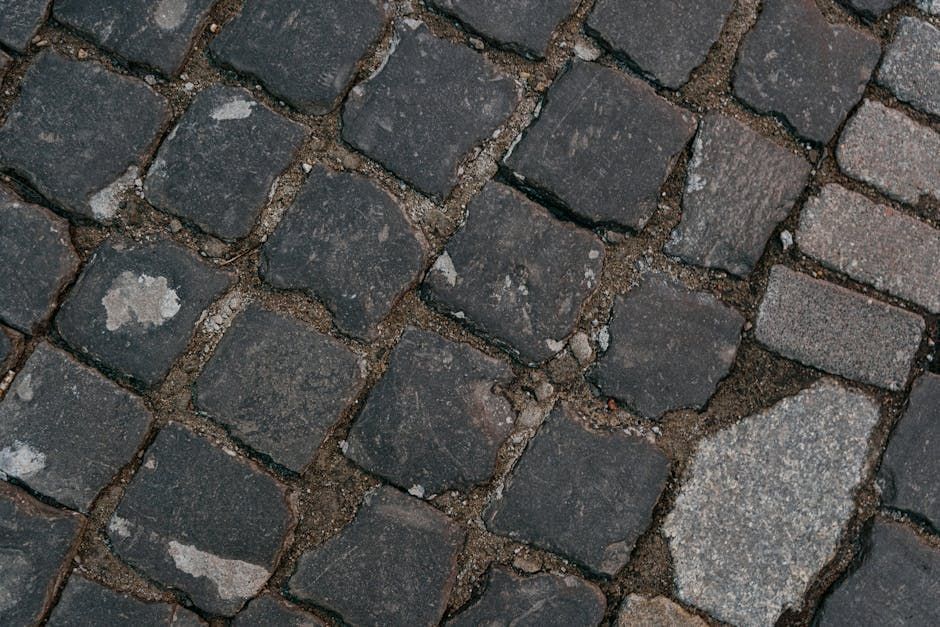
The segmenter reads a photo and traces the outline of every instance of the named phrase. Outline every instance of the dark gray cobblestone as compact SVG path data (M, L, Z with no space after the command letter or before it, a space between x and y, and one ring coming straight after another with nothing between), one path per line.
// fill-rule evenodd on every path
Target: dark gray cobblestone
M876 19L880 17L885 13L903 3L905 0L840 0L842 3L858 12L861 15L869 19Z
M3 17L0 21L0 43L18 52L25 52L31 39L42 23L53 0L0 0L0 13Z
M236 627L326 627L327 624L314 615L304 611L272 593L266 593L261 595L254 600L233 619L232 625Z
M54 627L93 627L97 625L145 625L155 627L167 626L190 627L198 627L205 624L198 616L180 606L161 603L146 603L106 588L77 574L73 573L62 593L60 600L53 611L47 624Z

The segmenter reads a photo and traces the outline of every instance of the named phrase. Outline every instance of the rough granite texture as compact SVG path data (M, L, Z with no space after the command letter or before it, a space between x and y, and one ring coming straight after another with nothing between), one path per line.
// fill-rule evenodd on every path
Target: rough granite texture
M202 626L206 624L196 615L182 607L165 603L153 603L140 601L130 596L118 593L73 573L63 591L59 601L52 613L47 624L52 627L82 627L107 626L188 627Z
M707 627L707 623L697 616L689 613L680 606L663 596L652 598L644 597L637 594L628 594L622 604L617 619L616 627Z
M877 75L878 82L887 87L900 99L927 113L940 117L940 29L920 19L905 17L900 20L894 39L885 54Z

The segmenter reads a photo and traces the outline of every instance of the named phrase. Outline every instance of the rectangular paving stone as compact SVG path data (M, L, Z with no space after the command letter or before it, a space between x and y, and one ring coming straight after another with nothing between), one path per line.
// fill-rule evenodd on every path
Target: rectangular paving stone
M924 222L869 200L865 197L837 185L827 185L804 205L796 238L801 251L817 259L827 266L878 289L921 305L933 313L940 313L940 231Z
M172 364L185 349L194 332L199 315L231 285L232 275L208 265L187 249L166 240L138 244L119 238L111 238L98 247L55 318L57 331L69 345L119 376L128 378L145 387L153 387L165 377Z
M0 43L20 53L26 52L30 41L45 19L52 0L0 0Z
M147 199L158 208L195 224L201 229L223 239L232 240L247 236L267 202L274 182L290 164L303 141L307 131L303 127L279 115L258 102L246 89L215 85L200 92L161 146L150 168L144 189Z
M902 202L913 204L925 197L940 201L940 134L916 122L900 112L886 107L878 102L866 100L845 127L836 150L837 162L845 173L878 189L887 195Z
M898 24L893 40L887 49L877 75L878 82L887 87L901 100L927 113L940 117L940 29L922 20L910 17L903 17Z
M837 375L893 390L901 390L905 385L925 327L922 317L864 295L777 265L772 268L766 292L759 308L755 335L758 341L783 356Z
M117 592L74 573L70 578L46 624L52 627L90 627L94 624L116 626L125 625L129 627L133 625L153 627L193 627L205 625L195 614L176 604L145 602Z
M271 593L265 593L250 602L247 607L237 614L231 624L235 627L327 627L327 624L314 615L299 608L289 603L279 596Z
M805 159L765 138L733 118L717 113L709 113L702 122L694 143L682 201L682 219L664 248L664 252L691 264L722 269L739 276L745 276L754 268L777 224L787 216L806 184L811 167Z
M246 601L258 594L273 572L286 537L293 524L293 516L286 500L284 487L252 464L171 422L156 437L108 524L108 537L116 554L141 573L165 586L180 590L205 612L226 616L234 615Z
M522 185L560 204L580 218L591 222L619 224L640 231L658 205L661 187L670 169L694 132L693 116L660 97L646 84L615 70L584 62L574 62L548 90L539 118L525 131L522 140L504 161Z
M332 110L354 76L360 59L382 33L385 20L384 5L376 0L264 0L245 3L239 13L210 44L210 53L224 66L258 81L271 93L303 112L320 115Z
M519 91L513 81L480 55L466 47L435 37L422 22L406 21L395 30L397 45L381 71L351 91L342 111L342 138L427 194L441 198L446 197L456 182L459 162L509 117L520 97Z
M14 380L8 393L0 403L0 476L15 478L33 490L51 498L68 507L87 512L99 491L109 483L123 466L131 461L147 434L152 417L140 399L124 390L92 369L79 363L64 352L42 342L35 350Z

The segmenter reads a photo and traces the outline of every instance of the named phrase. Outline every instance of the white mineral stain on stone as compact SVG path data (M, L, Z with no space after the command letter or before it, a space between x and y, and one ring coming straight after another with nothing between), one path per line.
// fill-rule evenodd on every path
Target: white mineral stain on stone
M133 525L130 521L115 514L114 514L110 520L108 526L109 531L123 538L128 538L131 534L131 529Z
M221 121L235 120L248 118L251 114L252 110L256 103L252 101L241 99L235 99L219 106L214 109L210 115L214 120Z
M159 0L154 8L154 21L161 29L169 31L178 28L182 23L185 17L188 6L188 0Z
M32 384L32 374L27 374L17 380L15 392L18 398L23 401L28 402L32 400L34 396L34 390Z
M439 258L435 262L431 270L433 270L443 274L445 279L450 286L455 286L458 276L452 260L448 252L445 250Z
M254 596L263 586L270 576L269 572L263 567L240 560L223 558L200 550L194 546L180 543L174 540L168 543L167 550L177 569L194 577L203 577L209 579L215 586L219 597L224 600L245 599Z
M425 495L425 491L422 485L416 484L409 488L408 493L418 498L423 498Z
M46 455L27 444L18 440L14 440L13 445L0 449L0 473L9 476L20 478L27 478L44 469L46 465Z
M565 341L557 341L553 339L549 338L545 340L547 348L554 353L561 352L559 351L563 350L566 344Z
M180 309L180 302L176 291L170 287L165 276L154 277L144 274L137 275L126 270L114 280L110 288L101 301L107 313L106 328L110 331L115 331L128 324L137 324L145 327L152 326L160 326L177 314Z
M139 174L139 169L135 166L130 166L123 175L106 187L93 195L89 200L89 205L95 218L102 220L113 218L120 204L119 199L121 194L133 185Z

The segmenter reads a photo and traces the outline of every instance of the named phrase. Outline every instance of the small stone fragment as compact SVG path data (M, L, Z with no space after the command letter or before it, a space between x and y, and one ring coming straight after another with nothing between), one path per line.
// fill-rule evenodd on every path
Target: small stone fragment
M0 39L0 43L20 53L25 53L33 36L46 18L51 0L0 0Z
M920 19L904 17L900 21L893 40L887 50L878 72L878 82L888 87L899 99L935 116L940 115L940 29Z
M904 0L839 0L844 4L855 10L867 19L872 20L880 17L889 10L901 4Z
M667 598L662 596L651 598L644 597L637 594L630 594L624 600L618 616L617 627L707 627L707 623L698 617L686 611L681 607Z
M573 355L583 367L592 361L593 355L593 350L591 346L589 337L584 332L578 332L573 335L569 341L569 347Z
M196 615L182 607L165 603L144 602L127 595L111 590L73 573L47 623L51 627L81 627L93 624L102 625L145 625L149 627L193 625L191 626L205 625Z
M539 402L544 402L550 399L554 394L555 390L551 383L544 381L536 385L535 392L536 397Z
M271 593L265 593L250 602L246 608L236 615L231 624L235 627L327 627L327 625L316 616L301 609L289 603L279 596Z

